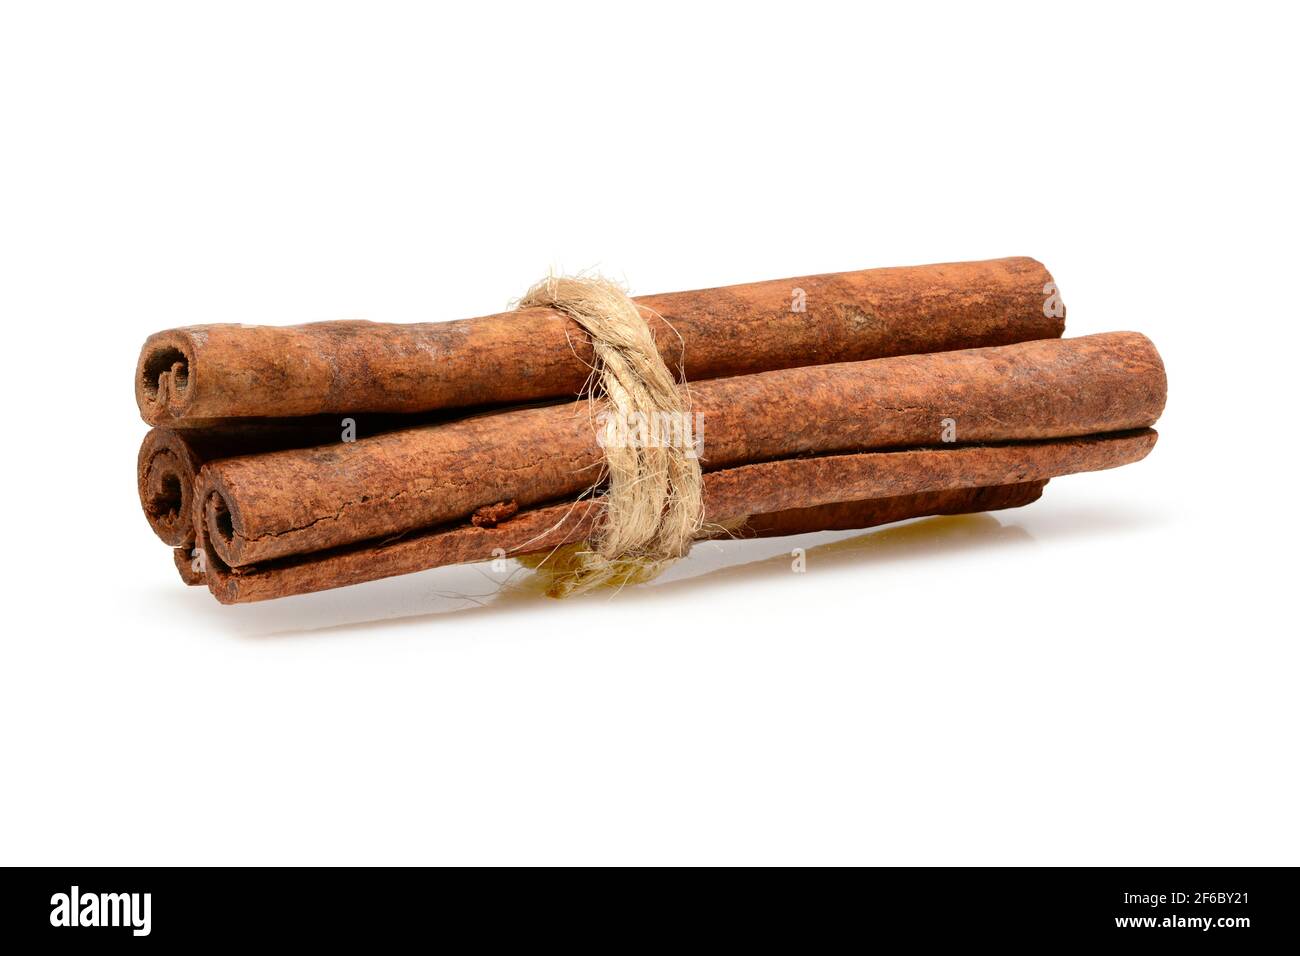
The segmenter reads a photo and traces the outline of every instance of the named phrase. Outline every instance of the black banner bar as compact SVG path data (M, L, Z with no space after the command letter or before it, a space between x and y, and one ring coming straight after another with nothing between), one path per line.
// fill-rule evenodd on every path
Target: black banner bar
M548 877L542 893L533 874L514 893L488 892L475 874L455 876L424 869L52 869L6 869L2 912L5 935L38 945L71 941L147 946L154 941L215 944L273 940L369 944L423 937L447 926L471 925L495 934L503 924L532 930L542 939L610 939L611 921L636 942L679 936L686 925L702 925L713 939L730 932L800 934L806 944L848 932L867 941L896 937L926 941L1204 945L1237 949L1296 940L1299 914L1294 869L885 869L827 875L831 890L803 891L804 876L772 875L758 891L741 889L749 880L711 878L712 888L682 887L680 874L659 888L645 889L644 878L603 877L607 890L594 895L586 888L562 899Z

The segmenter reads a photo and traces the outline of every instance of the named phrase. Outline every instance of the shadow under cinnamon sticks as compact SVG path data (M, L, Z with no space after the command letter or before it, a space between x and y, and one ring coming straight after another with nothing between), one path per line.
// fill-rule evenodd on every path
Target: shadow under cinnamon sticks
M919 511L920 501L902 502L903 498L978 490L988 496L986 508L1011 507L1017 493L1031 502L1049 478L1116 467L1143 459L1155 444L1158 435L1149 428L1077 438L832 455L771 461L708 472L704 477L705 536L720 533L720 526L748 519L752 533L794 533L800 522L784 516L765 523L754 515L787 515L792 511L856 502L840 519L860 522L859 528L928 514L970 512L974 503L940 498L934 504L952 511ZM588 538L601 516L602 502L594 498L527 509L491 528L464 524L431 528L395 537L233 568L224 563L209 543L206 528L200 523L197 543L206 565L206 584L221 603L241 603L335 588L436 567L546 551Z

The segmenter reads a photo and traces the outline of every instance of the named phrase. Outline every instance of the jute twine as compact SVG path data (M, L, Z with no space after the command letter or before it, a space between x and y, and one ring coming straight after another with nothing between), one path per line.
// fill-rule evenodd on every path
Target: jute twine
M657 350L653 335L642 314L620 286L603 278L549 277L533 286L519 302L518 308L551 307L568 315L590 335L595 357L590 392L592 403L604 402L603 446L607 481L604 515L588 543L554 552L541 562L530 562L549 576L547 594L562 598L601 587L650 581L688 551L702 524L702 482L699 461L682 442L650 443L627 441L626 423L665 414L685 417L689 410L688 400Z

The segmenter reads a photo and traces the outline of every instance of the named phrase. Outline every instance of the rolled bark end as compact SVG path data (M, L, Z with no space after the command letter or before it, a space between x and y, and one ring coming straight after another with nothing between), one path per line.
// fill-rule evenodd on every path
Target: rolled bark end
M161 539L174 547L182 546L190 535L185 529L188 525L191 486L182 475L182 465L171 452L163 452L154 458L149 467L142 503L147 520Z
M135 388L138 406L144 419L151 424L158 424L183 415L191 397L191 372L193 357L190 343L178 332L168 332L153 336L147 341L138 361Z
M139 498L145 516L155 534L166 544L174 548L189 548L194 543L193 512L193 489L199 462L185 440L170 430L154 429L144 438L138 457L137 480Z
M215 488L205 487L202 492L205 496L202 507L202 519L209 547L224 564L239 564L240 543L230 505L225 495Z

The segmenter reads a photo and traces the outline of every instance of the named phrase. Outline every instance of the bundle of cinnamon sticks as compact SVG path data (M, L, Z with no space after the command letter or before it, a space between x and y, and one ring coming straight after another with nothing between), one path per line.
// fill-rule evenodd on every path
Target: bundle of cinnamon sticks
M586 395L594 352L587 332L559 309L531 308L462 321L406 325L338 321L288 327L213 325L172 329L150 336L141 351L134 387L148 432L140 449L137 480L144 513L187 583L204 584L225 604L317 591L449 564L537 554L587 539L606 517L603 491L605 451L594 423L604 399ZM1064 339L1064 310L1049 272L1032 258L1013 258L813 276L634 299L663 360L689 397L704 491L701 535L761 536L868 527L914 517L1019 507L1037 499L1049 478L1136 462L1150 451L1167 390L1163 365L1151 341L1131 331Z

